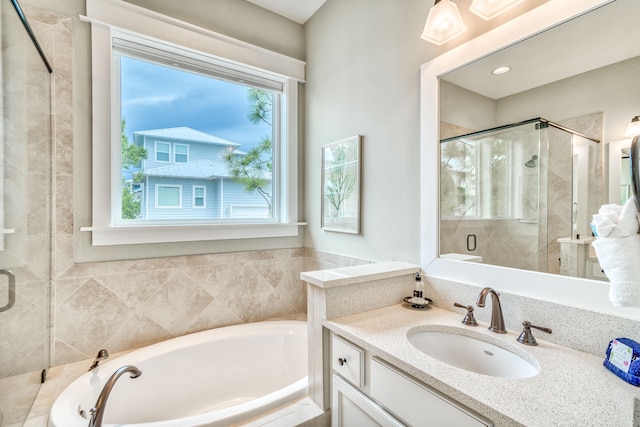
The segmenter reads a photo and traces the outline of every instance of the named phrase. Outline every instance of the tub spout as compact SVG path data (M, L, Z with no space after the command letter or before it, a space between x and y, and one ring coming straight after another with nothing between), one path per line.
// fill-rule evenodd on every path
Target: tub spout
M131 372L130 378L136 378L140 376L141 372L137 367L130 365L126 365L119 368L109 379L102 390L94 407L90 409L91 417L88 427L102 427L102 421L104 414L104 407L113 387L119 378L119 377L128 372Z
M109 354L107 350L105 349L101 349L90 367L89 370L90 371L96 368L100 362L108 358Z

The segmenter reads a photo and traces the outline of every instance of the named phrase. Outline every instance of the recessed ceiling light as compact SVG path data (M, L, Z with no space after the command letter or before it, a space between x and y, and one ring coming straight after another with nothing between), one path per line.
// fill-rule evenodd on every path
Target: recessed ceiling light
M507 66L502 66L493 70L492 73L493 75L497 75L504 74L510 71L511 69L511 67Z

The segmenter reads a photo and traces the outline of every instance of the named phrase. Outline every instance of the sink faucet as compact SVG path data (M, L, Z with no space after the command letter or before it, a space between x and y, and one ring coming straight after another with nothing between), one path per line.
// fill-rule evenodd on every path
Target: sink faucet
M487 294L491 294L492 300L492 312L491 321L489 329L493 332L502 334L506 333L502 311L498 293L490 287L485 287L480 293L476 304L480 307L484 307Z
M136 378L140 376L141 372L137 367L130 365L126 365L119 368L109 379L102 390L94 407L90 409L91 417L88 427L102 427L102 421L104 414L104 408L107 400L112 389L119 377L128 372L131 372L130 378Z

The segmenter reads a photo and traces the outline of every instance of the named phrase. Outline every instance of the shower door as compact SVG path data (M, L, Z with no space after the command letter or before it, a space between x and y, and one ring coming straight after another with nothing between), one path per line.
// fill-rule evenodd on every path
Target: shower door
M596 140L550 121L538 118L514 124L444 139L440 143L441 164L440 177L440 256L461 259L473 259L489 264L549 273L562 274L560 240L590 236L590 214L597 211L602 199L599 148Z
M2 86L0 128L0 300L0 425L22 425L29 412L49 363L49 323L51 251L51 86L51 77L10 1L2 1L0 12L0 38L2 49L0 60L0 81ZM37 37L48 37L45 32Z

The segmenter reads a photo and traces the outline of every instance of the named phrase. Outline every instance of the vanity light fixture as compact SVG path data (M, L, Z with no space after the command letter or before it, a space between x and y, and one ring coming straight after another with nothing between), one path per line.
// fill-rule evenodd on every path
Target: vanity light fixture
M500 66L493 70L492 73L494 75L499 75L504 74L510 71L512 67L508 66Z
M520 3L525 0L474 0L470 7L470 11L480 17L486 20L492 19Z
M437 45L441 45L467 30L465 26L456 4L449 0L436 0L434 6L430 9L424 29L421 37L425 40Z
M635 116L628 125L624 136L627 137L635 136L636 135L640 135L640 116Z

